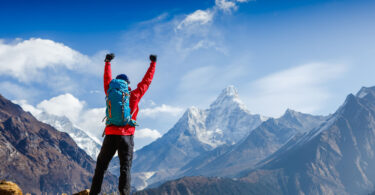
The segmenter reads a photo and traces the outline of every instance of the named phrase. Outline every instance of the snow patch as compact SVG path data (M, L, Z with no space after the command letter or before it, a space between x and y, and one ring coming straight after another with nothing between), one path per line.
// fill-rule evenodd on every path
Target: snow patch
M68 133L81 149L82 149L95 160L97 157L100 151L100 147L101 147L99 140L94 139L82 130L73 125L71 121L66 117L53 115L44 112L40 114L35 116L37 119L52 126L58 130L59 131Z
M358 92L356 96L359 98L363 98L369 93L368 88L364 87L363 86L359 92Z
M137 185L136 188L138 190L142 190L146 188L149 184L147 183L147 179L148 180L157 173L155 172L142 172L140 173L136 173L137 180L138 179L139 179L143 181L143 184Z

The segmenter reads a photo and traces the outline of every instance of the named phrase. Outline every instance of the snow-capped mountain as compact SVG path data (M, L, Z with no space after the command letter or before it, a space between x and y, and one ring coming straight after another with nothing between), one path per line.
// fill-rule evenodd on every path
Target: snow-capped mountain
M73 125L73 124L67 117L63 116L59 116L53 115L43 112L42 113L35 116L37 119L52 126L58 130L62 132L64 132L68 133L77 144L80 148L81 148L95 160L96 160L97 157L100 151L101 146L99 141L94 138L89 136L89 135L79 128Z
M211 104L209 108L204 110L194 107L189 108L172 128L160 138L136 152L132 168L134 181L144 181L133 184L139 189L143 188L150 184L163 180L174 174L183 166L191 160L203 153L214 149L219 146L228 145L233 145L246 136L262 122L266 118L259 115L254 115L249 112L239 98L237 91L232 85L223 90L217 99ZM136 177L138 174L147 180L141 179Z
M217 176L235 176L242 171L250 169L257 163L277 150L297 134L301 134L307 132L323 123L328 117L319 116L315 116L298 112L288 109L283 116L277 119L271 118L264 122L255 129L242 141L230 147L227 146L219 147L196 158L180 169L184 170L179 176L194 175Z
M219 145L228 144L235 144L246 135L249 133L249 128L253 129L259 125L261 121L265 120L268 118L258 115L252 115L247 109L243 102L239 99L237 90L232 85L223 90L219 97L211 104L209 109L204 111L200 113L196 112L197 120L200 116L202 121L205 125L205 130L201 131L197 131L197 137L203 142L211 145L215 147Z
M375 189L375 102L375 87L363 88L355 96L351 94L347 96L345 103L323 124L319 127L311 131L300 136L297 136L262 163L258 165L258 169L251 172L245 177L255 183L263 184L267 183L280 190L281 194L368 194Z

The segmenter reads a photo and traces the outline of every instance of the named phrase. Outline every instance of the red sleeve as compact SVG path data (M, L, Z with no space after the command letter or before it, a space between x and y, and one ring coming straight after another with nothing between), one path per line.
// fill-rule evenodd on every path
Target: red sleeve
M138 84L136 89L132 91L132 94L136 96L139 101L148 89L152 81L154 74L155 70L156 62L151 62L149 67L141 82L139 83Z
M108 87L109 89L109 84L112 79L111 66L110 62L105 62L104 77L104 90L106 95L107 95Z

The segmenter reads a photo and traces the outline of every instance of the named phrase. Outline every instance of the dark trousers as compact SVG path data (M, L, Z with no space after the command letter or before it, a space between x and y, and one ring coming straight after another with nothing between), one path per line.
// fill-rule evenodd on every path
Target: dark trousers
M133 135L128 136L116 135L106 135L104 139L102 147L97 159L97 162L95 172L92 183L90 191L90 195L97 195L101 191L101 187L105 171L106 171L110 162L116 151L118 151L118 154L120 162L120 173L119 184L118 188L121 195L130 195L131 185L130 187L131 177L130 172L132 163L134 142L133 139Z

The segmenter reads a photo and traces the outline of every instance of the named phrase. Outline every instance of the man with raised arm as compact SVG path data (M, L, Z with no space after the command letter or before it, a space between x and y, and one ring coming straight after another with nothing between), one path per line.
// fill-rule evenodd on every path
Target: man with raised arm
M155 70L157 55L151 55L149 56L151 62L149 67L141 82L138 84L136 89L132 90L129 85L130 81L126 74L121 74L116 76L116 79L112 79L111 64L111 60L115 57L113 53L111 54L107 54L105 59L104 82L104 89L106 96L106 102L107 106L106 113L106 127L104 131L105 137L99 155L98 155L96 167L90 191L90 195L97 195L101 191L101 187L105 171L106 171L110 162L117 150L120 162L120 175L118 188L121 195L129 195L131 188L130 184L131 180L130 172L132 163L134 143L134 135L137 115L139 111L138 104L141 99L148 89L152 81Z

